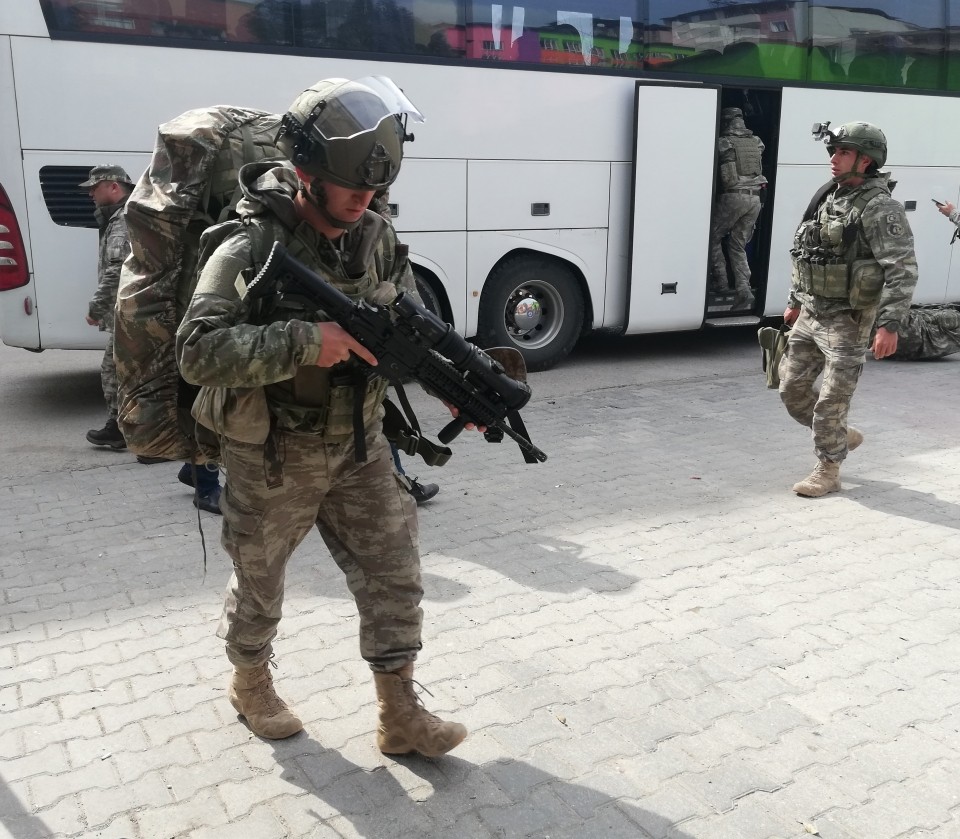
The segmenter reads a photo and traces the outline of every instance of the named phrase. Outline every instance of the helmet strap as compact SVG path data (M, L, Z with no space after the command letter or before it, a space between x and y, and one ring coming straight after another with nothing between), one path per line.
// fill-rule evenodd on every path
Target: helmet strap
M838 185L842 185L847 180L852 177L863 179L867 178L866 177L865 173L859 172L858 167L861 158L873 159L863 154L864 153L857 149L857 155L854 160L853 167L850 171L837 175L832 178Z

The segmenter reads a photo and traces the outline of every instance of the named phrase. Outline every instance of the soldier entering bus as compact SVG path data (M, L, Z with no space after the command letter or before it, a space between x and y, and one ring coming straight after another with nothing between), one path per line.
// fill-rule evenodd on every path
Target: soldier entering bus
M763 142L746 127L741 108L730 107L722 109L718 153L719 168L716 200L713 211L710 238L710 253L713 291L720 293L730 291L730 272L736 294L734 309L751 309L755 300L751 287L751 274L746 253L746 246L752 238L762 203L761 197L768 181L762 173ZM726 256L722 245L726 237Z

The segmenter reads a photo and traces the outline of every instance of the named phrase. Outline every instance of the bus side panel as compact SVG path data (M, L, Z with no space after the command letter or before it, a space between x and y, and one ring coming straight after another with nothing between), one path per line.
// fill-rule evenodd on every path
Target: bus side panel
M637 113L634 190L628 333L664 331L699 328L703 323L708 269L709 233L712 207L719 90L715 88L640 84L637 88Z
M613 163L610 172L610 198L606 296L604 302L602 319L596 299L594 303L595 309L594 328L623 328L627 319L626 311L628 296L628 285L630 243L631 197L631 164Z
M396 206L397 214L393 221L402 241L406 241L405 234L415 231L466 231L467 162L463 160L419 159L405 157L397 181L390 187L390 203Z
M453 325L459 332L463 333L467 318L466 277L466 232L413 232L400 234L400 240L410 247L410 258L415 270L419 265L436 276L442 284L447 294L452 311Z
M45 166L75 166L88 168L98 164L115 163L122 165L136 182L149 162L149 156L124 153L99 154L87 152L54 153L46 152L24 152L28 215L33 241L57 242L57 247L34 249L32 265L35 277L42 277L42 283L36 287L36 304L38 313L41 346L46 349L98 349L105 345L105 334L85 322L88 304L97 287L98 233L95 229L55 225L45 204L40 183L40 169Z
M952 251L949 245L953 226L937 210L930 198L957 203L960 186L960 169L957 165L956 138L952 131L931 130L931 126L955 125L960 121L960 100L953 97L930 97L845 90L784 89L776 205L772 245L771 278L767 300L767 314L782 314L789 285L789 249L795 229L816 189L830 178L829 156L822 142L812 140L812 123L829 120L834 128L848 121L868 121L883 129L888 141L888 161L883 170L890 172L897 184L892 194L907 207L907 218L913 230L920 273L914 303L938 303L960 299L960 266L952 266Z
M602 312L604 302L607 232L605 228L590 229L483 231L468 233L468 274L470 281L467 290L467 315L464 335L471 337L477 334L479 304L484 282L495 265L504 257L513 252L530 251L551 255L569 264L582 274L586 281L586 294L598 315Z
M12 60L11 38L0 36L0 102L4 103L5 115L0 121L0 182L10 200L19 225L31 274L29 283L25 286L0 292L0 336L7 345L36 349L40 347L38 319L35 303L35 290L24 182L23 166L18 128L17 103Z
M596 162L506 161L471 160L468 167L468 225L470 230L605 228L608 222L609 194L609 164Z
M11 2L3 2L3 9L1 26L4 35L16 35L36 37L48 37L48 30L38 0L19 0L19 2Z

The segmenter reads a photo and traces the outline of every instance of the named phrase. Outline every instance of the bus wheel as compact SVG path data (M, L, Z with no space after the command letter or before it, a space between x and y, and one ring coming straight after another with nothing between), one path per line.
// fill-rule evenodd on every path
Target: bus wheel
M422 301L425 308L442 319L444 319L444 314L442 305L439 298L431 285L415 268L413 272L417 291Z
M482 292L479 309L478 341L483 347L504 346L515 347L522 352L528 371L547 370L568 355L580 336L584 318L584 302L582 290L572 269L558 260L538 255L527 254L505 261L492 272Z

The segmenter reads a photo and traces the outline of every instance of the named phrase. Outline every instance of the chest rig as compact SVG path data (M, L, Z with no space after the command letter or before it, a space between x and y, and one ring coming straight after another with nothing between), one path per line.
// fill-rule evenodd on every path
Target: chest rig
M861 239L861 218L866 207L873 199L889 193L881 186L865 186L850 194L838 195L831 181L816 194L795 234L791 254L793 258L795 287L806 293L833 300L847 300L853 309L869 308L879 302L883 284L882 270Z
M351 360L329 368L306 365L299 367L294 378L265 386L268 405L278 427L297 433L315 435L330 443L344 443L353 438L359 454L365 451L365 430L379 420L379 415L388 385L387 381L364 365ZM298 233L300 228L292 233L275 219L259 218L245 221L254 242L255 263L247 282L259 271L274 241L283 241L290 254L308 265L320 264L326 274L336 274L338 288L353 300L374 299L382 278L378 272L382 264L371 261L370 268L357 278L347 278L339 251L328 240L320 239L309 244ZM279 293L260 300L246 312L245 320L259 325L296 320L313 323L328 320L327 314L296 294Z

